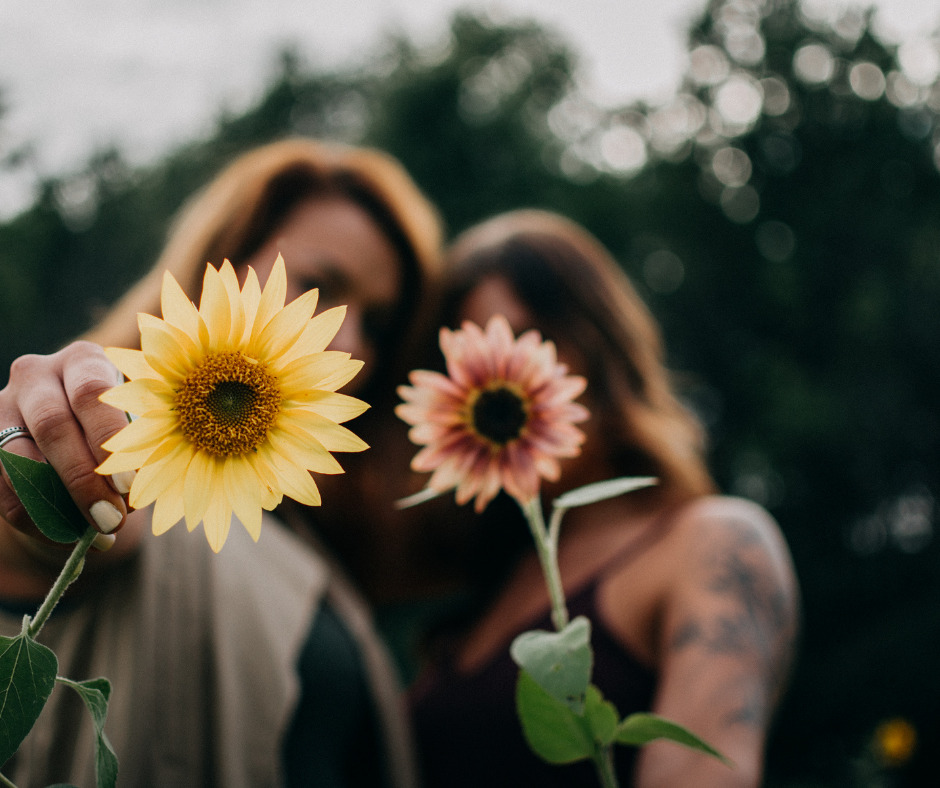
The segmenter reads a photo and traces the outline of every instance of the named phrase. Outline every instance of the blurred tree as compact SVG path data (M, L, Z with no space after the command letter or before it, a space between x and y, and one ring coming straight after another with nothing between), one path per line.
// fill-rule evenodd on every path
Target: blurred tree
M789 0L711 0L689 33L689 66L683 85L661 106L597 107L577 87L577 59L561 37L537 24L457 14L445 44L424 49L392 37L355 70L309 74L299 52L284 52L266 95L246 112L222 114L212 137L187 144L149 167L129 168L116 151L98 152L80 172L45 182L34 205L0 227L0 369L21 352L49 350L86 326L153 261L177 206L233 156L250 145L297 133L381 146L400 158L440 207L452 233L489 214L520 205L537 205L566 213L590 227L617 255L660 319L684 392L710 428L712 465L723 487L766 504L781 522L793 549L805 597L806 623L802 655L770 748L768 785L876 785L884 768L902 785L934 772L940 682L932 668L940 653L940 633L932 605L940 602L940 549L934 536L940 480L940 200L937 51L926 42L901 50L873 35L869 13L842 6L822 17ZM879 763L869 748L880 722L900 715L914 726L920 743L902 762Z

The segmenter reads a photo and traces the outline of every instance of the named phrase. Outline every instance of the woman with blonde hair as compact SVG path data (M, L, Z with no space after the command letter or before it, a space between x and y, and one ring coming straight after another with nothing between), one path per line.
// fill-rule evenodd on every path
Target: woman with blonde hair
M106 729L121 762L119 785L228 785L410 786L415 780L408 730L399 706L397 679L358 593L316 540L313 508L283 506L275 513L291 523L267 522L256 545L242 528L232 528L224 550L214 556L205 542L178 526L158 538L149 533L149 509L127 512L128 477L101 477L93 471L108 455L100 445L127 423L124 414L97 399L119 379L99 346L137 347L137 313L159 315L163 272L170 271L195 303L207 265L230 260L242 282L249 265L264 283L280 252L286 262L287 301L319 287L319 308L346 304L346 318L331 346L365 362L364 370L343 390L368 401L378 413L389 396L397 353L411 341L436 282L441 229L437 213L396 160L378 151L295 138L266 145L239 156L185 206L155 267L82 339L49 356L24 356L12 364L9 385L0 392L0 428L15 427L3 448L52 464L80 509L101 532L101 553L89 555L87 570L43 631L41 640L56 651L64 675L107 676L115 685ZM46 591L65 558L38 535L5 477L0 485L0 624L5 635L18 633L22 616ZM58 691L4 772L16 781L94 783L93 729L71 698ZM350 477L324 477L320 525L355 504L363 525L355 536L364 540L375 496L360 496L364 465L343 460ZM390 446L380 418L357 420L355 431L373 446Z
M582 227L554 213L522 209L487 220L457 237L444 261L444 324L455 328L467 320L482 326L495 314L505 315L515 334L534 328L556 345L559 360L588 383L579 401L590 413L580 456L562 460L560 481L543 485L546 502L573 487L621 476L655 476L656 486L568 511L562 526L557 558L571 616L584 615L592 621L593 681L623 716L639 711L654 711L690 729L734 761L734 768L671 743L655 743L641 750L617 747L615 766L622 786L754 786L760 783L766 734L795 646L797 590L787 548L772 517L754 502L718 495L705 463L703 429L677 396L665 364L659 328L625 275L604 247ZM441 637L413 691L412 702L422 768L428 786L597 785L590 762L554 767L539 760L527 747L514 708L514 688L518 670L509 655L509 643L522 631L553 629L548 596L531 543L527 549L492 555L503 571L488 570L497 581L485 587L480 606L469 622ZM526 527L518 508L496 500L482 516L481 531L488 535L511 530L525 537Z

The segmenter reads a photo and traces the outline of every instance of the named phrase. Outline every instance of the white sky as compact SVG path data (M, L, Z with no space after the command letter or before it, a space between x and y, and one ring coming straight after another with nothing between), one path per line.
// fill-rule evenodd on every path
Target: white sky
M241 110L259 95L273 71L276 52L286 43L295 43L311 67L355 63L385 31L404 31L418 43L431 42L443 33L453 10L459 7L483 8L508 16L534 17L558 29L580 55L584 78L598 99L610 104L665 97L676 87L685 65L684 35L689 21L705 6L705 0L407 0L68 0L52 3L41 0L0 0L0 99L7 110L0 118L0 155L27 140L35 145L40 174L62 174L80 166L96 146L114 142L133 162L146 162L172 145L208 130L222 105ZM895 30L897 37L936 29L940 21L938 0L872 0L883 26ZM27 196L28 184L0 174L0 217L11 214ZM817 4L842 0L810 0Z

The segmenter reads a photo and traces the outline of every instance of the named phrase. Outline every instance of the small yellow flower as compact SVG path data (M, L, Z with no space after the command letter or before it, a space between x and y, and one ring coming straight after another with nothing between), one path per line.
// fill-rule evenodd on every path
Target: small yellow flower
M314 317L318 293L313 289L285 307L286 269L279 255L263 291L251 267L241 291L232 265L226 260L219 270L207 265L199 309L187 298L173 276L165 273L161 296L163 319L140 313L141 350L107 348L106 355L129 380L101 396L106 403L138 416L102 446L113 454L96 470L102 474L138 470L129 494L129 505L139 509L154 502L153 531L159 535L184 518L190 532L202 521L210 547L218 553L227 537L233 512L256 541L260 535L262 510L274 509L286 495L306 505L320 505L320 493L309 471L330 474L343 472L330 451L361 451L368 446L340 423L360 415L369 405L338 392L363 366L346 353L325 350L345 318L345 307L335 307Z
M916 728L905 718L893 718L884 721L876 727L873 738L873 744L877 758L887 766L898 766L907 762L916 750L917 738Z
M494 315L483 330L468 321L457 331L442 329L439 341L447 363L448 375L417 369L410 374L411 386L398 387L404 403L395 408L398 416L412 426L409 435L413 443L424 446L412 460L414 471L433 471L427 488L438 493L456 487L456 499L461 505L476 497L475 510L481 512L502 488L523 505L537 496L541 477L555 482L560 474L558 458L578 456L585 435L574 424L588 418L587 409L573 401L586 388L585 378L568 375L566 366L557 362L555 345L532 329L515 340L508 322L502 315Z

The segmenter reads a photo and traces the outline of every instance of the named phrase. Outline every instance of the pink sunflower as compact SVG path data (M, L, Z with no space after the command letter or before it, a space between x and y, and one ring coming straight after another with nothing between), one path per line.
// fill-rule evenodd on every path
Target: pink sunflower
M462 505L476 496L475 509L480 513L502 488L523 506L537 496L541 478L556 482L560 474L559 458L578 456L585 435L574 425L588 418L588 410L573 400L585 390L586 379L568 374L567 366L558 362L555 345L533 329L515 339L508 321L501 315L492 316L485 329L466 321L459 330L441 329L440 342L449 375L417 369L408 376L412 385L397 389L404 402L395 409L398 416L412 426L408 437L422 448L410 463L414 471L433 472L427 486L430 491L443 492L456 487L456 501Z

